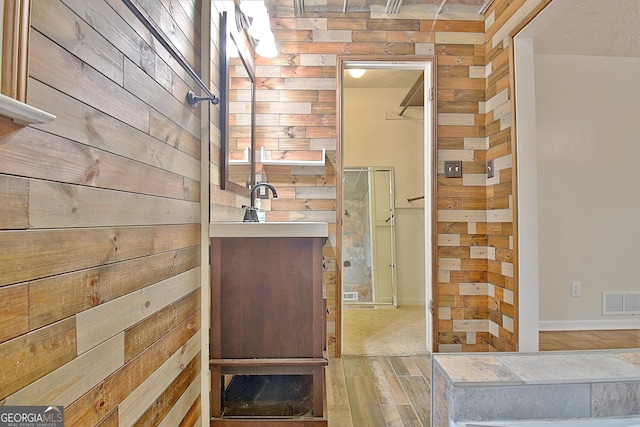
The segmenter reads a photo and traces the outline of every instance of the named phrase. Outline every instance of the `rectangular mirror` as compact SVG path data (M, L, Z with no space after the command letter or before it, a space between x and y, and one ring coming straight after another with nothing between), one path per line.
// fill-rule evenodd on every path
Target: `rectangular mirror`
M255 180L254 156L255 84L254 59L241 31L237 30L234 20L230 19L228 12L222 12L220 24L221 37L220 44L221 98L220 114L221 134L221 163L220 167L221 177L220 185L221 189L248 196Z

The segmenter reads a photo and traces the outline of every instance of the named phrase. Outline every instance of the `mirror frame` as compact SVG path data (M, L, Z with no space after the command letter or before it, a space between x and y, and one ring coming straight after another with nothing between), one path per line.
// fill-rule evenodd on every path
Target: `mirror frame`
M229 45L233 44L251 81L251 102L250 111L251 121L249 162L250 160L250 187L254 186L255 180L255 78L254 64L250 49L246 49L247 43L241 43L239 39L243 39L242 30L232 31L227 11L223 11L220 17L220 71L221 75L220 84L220 92L222 100L220 104L220 129L221 133L220 150L220 188L241 195L250 196L251 188L243 186L229 180L229 145L228 140L230 132L229 115L230 74L229 70L230 64Z

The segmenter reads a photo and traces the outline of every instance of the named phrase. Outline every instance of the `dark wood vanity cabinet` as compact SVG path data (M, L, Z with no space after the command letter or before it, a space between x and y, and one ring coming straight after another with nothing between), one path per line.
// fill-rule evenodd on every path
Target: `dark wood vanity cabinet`
M326 237L212 237L211 242L211 299L210 366L212 377L212 425L243 425L261 422L260 402L238 403L230 396L247 395L251 400L251 390L263 387L262 383L280 384L284 400L300 400L300 402L285 402L284 406L299 406L298 412L280 413L276 410L279 390L264 392L269 395L263 425L273 425L274 419L280 424L327 425L323 413L324 371L327 361L323 356L325 345L325 311L323 297L323 269L322 248ZM308 392L303 391L291 397L292 389L308 387ZM252 404L258 409L244 413ZM235 385L238 390L230 390Z

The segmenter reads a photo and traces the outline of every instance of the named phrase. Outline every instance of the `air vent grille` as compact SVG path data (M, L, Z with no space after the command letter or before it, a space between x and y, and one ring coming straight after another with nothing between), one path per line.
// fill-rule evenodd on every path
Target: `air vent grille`
M640 314L640 292L632 292L610 293L604 292L602 297L603 305L603 315Z
M343 301L358 301L358 292L344 292L343 295Z

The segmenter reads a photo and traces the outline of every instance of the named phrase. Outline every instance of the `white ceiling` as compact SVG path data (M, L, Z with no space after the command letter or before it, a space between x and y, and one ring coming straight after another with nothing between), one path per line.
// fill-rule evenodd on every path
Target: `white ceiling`
M535 53L627 57L640 57L640 0L556 0L534 20L540 22L528 36L533 38Z

